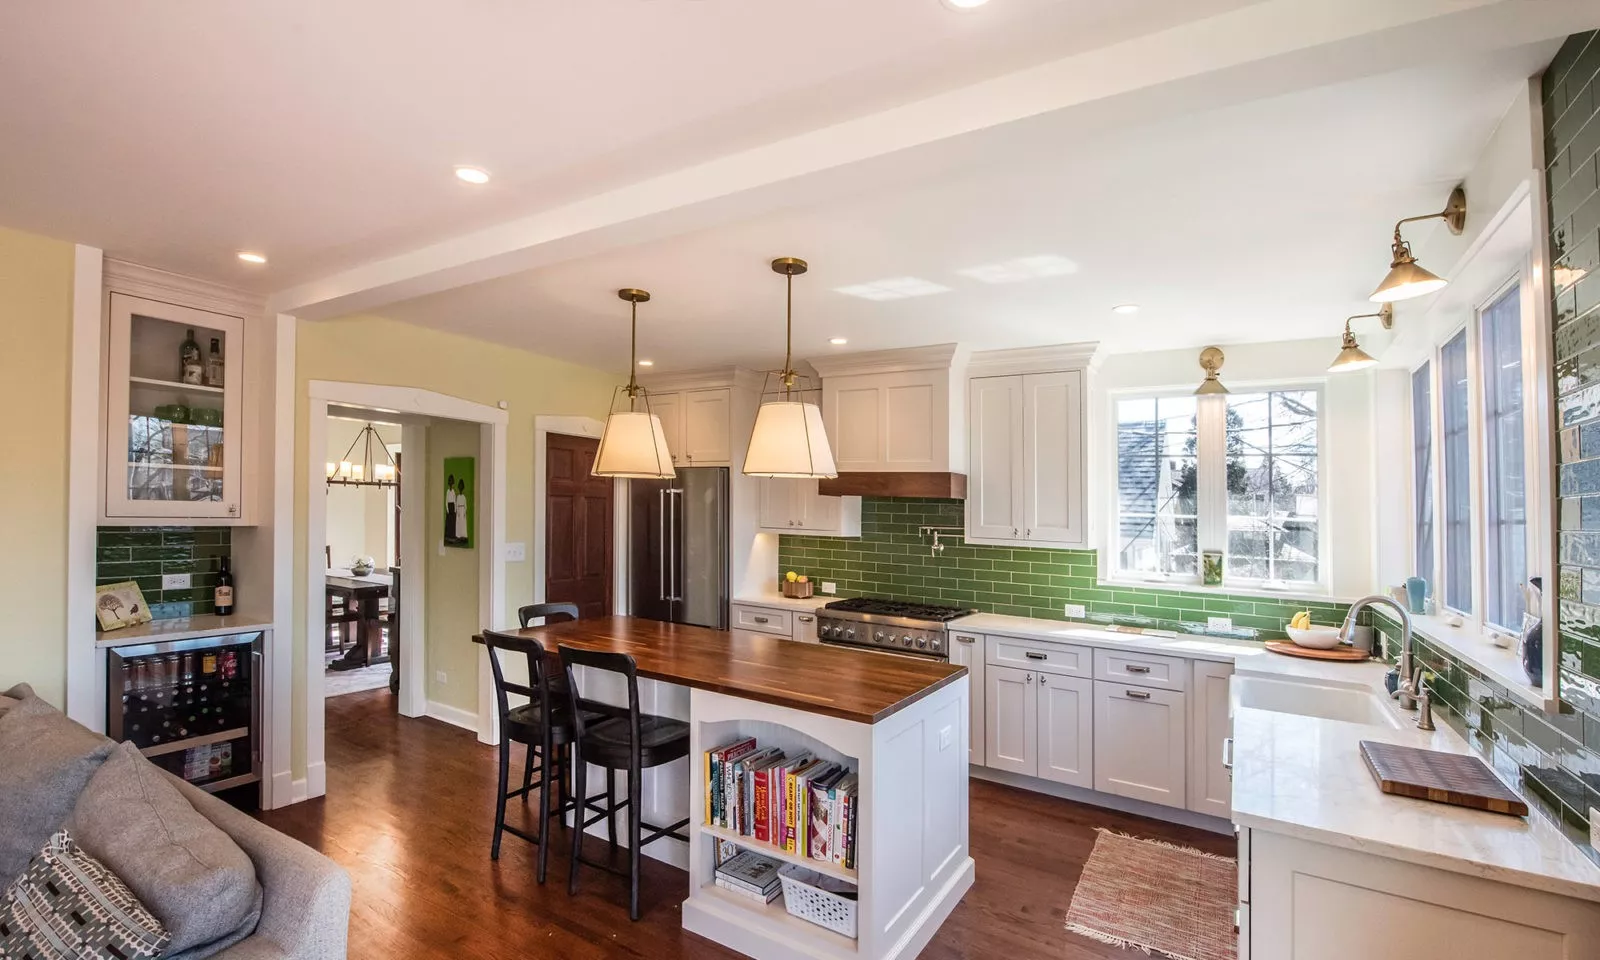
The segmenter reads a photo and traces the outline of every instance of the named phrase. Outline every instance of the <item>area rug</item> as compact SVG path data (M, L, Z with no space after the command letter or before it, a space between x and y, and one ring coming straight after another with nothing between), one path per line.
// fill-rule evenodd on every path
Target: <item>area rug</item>
M1181 960L1235 960L1237 951L1234 915L1237 899L1237 861L1176 845L1123 835L1101 828L1076 888L1066 918L1067 930L1104 943Z

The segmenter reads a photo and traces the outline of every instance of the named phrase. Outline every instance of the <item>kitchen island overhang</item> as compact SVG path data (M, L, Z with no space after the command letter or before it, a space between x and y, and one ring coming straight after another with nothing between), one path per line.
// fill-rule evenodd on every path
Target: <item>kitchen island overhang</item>
M769 960L863 957L885 960L917 956L975 880L968 842L968 680L966 668L924 659L856 651L625 617L608 617L516 631L539 640L552 654L560 644L634 655L640 677L688 689L686 718L692 730L685 799L690 822L689 889L682 908L684 927L748 956ZM824 872L856 884L856 937L849 937L788 914L782 901L760 903L722 890L715 884L716 848L720 840L804 867L825 865L708 822L705 752L744 737L792 754L804 751L853 769L859 777L856 867L850 871L829 863ZM668 798L656 797L645 806L660 809Z

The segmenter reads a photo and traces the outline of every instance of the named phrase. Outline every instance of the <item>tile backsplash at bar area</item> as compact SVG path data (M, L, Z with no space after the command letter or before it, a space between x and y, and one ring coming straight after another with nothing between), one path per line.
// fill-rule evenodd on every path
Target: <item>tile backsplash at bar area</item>
M1600 807L1600 31L1569 37L1542 76L1552 267L1555 377L1557 396L1559 495L1559 610L1561 714L1526 714L1519 730L1509 722L1509 733L1522 735L1525 783L1545 801L1555 804L1569 830L1598 862L1600 853L1586 845L1589 808ZM1516 748L1520 742L1509 734L1505 739Z
M154 618L165 619L213 613L213 589L221 558L231 555L231 530L226 527L99 527L97 538L96 585L134 580L139 586ZM163 574L190 574L191 587L181 590L162 590Z
M1089 620L1203 632L1209 616L1230 616L1236 637L1282 636L1285 623L1298 610L1311 610L1314 622L1340 623L1348 607L1334 603L1135 588L1099 587L1095 551L965 545L959 533L963 526L963 504L960 500L864 498L860 538L780 536L778 575L793 570L819 582L835 581L842 596L868 595L965 605L987 612L1064 621L1064 604L1084 604ZM918 533L921 527L945 527L943 552L930 556L932 538Z

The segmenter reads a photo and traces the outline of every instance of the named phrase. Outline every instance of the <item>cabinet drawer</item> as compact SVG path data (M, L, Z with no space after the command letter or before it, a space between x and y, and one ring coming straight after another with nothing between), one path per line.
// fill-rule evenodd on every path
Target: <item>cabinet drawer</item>
M789 637L793 635L793 614L789 611L770 608L748 607L735 604L732 608L732 627Z
M1094 660L1094 677L1098 680L1114 681L1146 687L1178 691L1187 690L1191 664L1187 659L1097 649Z
M1005 637L989 636L987 651L987 663L992 665L1088 678L1093 676L1093 661L1091 648Z

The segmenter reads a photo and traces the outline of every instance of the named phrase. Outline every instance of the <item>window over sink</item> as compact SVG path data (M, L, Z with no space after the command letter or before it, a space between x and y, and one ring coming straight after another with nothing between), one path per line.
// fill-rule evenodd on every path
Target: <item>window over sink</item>
M1325 544L1320 521L1326 513L1321 448L1323 410L1321 386L1305 385L1198 398L1190 393L1116 397L1114 401L1116 518L1108 573L1116 579L1199 585L1205 581L1203 553L1214 550L1222 553L1221 586L1238 589L1318 589L1325 586Z

